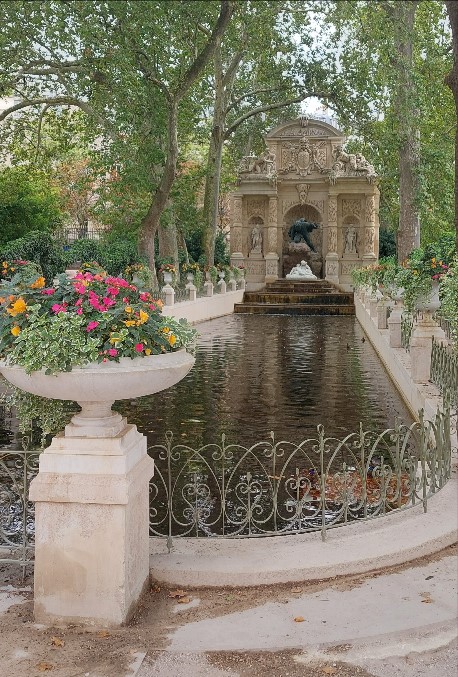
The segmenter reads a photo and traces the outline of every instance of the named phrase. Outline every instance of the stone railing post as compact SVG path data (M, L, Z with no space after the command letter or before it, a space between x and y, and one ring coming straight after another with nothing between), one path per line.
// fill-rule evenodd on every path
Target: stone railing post
M236 291L237 287L237 283L235 279L236 278L230 278L228 285L231 292Z
M443 341L446 337L444 332L433 318L430 311L424 311L420 316L419 320L413 330L410 345L411 367L411 375L414 383L428 383L430 376L431 362L432 342L433 336L438 341Z
M396 302L394 307L387 321L389 331L390 347L395 348L402 348L401 331L401 323L403 310L403 306L401 302Z
M244 291L245 291L246 287L246 282L245 277L242 277L240 280L240 289Z
M225 294L227 290L227 286L225 281L223 277L222 279L219 280L217 284L220 288L220 292L221 294Z
M213 292L214 290L213 283L209 280L204 283L204 287L206 290L206 295L209 297L213 296Z
M166 284L162 289L162 291L165 295L165 300L164 305L169 306L174 306L175 292L174 288L169 284Z
M387 329L387 318L388 304L386 299L382 298L379 302L377 306L377 325L378 329Z
M195 285L191 282L190 282L186 285L185 289L188 290L189 296L189 300L191 301L195 301L197 297L197 289Z

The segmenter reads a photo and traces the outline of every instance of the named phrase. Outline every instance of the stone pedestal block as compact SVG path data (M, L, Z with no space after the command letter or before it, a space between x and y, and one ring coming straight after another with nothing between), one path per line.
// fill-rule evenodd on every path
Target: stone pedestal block
M213 284L211 281L207 281L204 283L204 287L206 290L206 295L209 297L213 296L213 292L214 288Z
M395 305L387 322L389 331L390 347L394 348L398 348L402 347L401 332L401 321L403 308L399 305Z
M266 254L265 258L266 266L265 283L277 281L278 277L279 257L277 253L270 253Z
M445 340L445 333L435 321L431 317L430 313L425 313L413 330L410 344L411 370L412 380L416 383L428 383L430 376L431 360L432 340L433 336L437 341L441 341Z
M386 301L379 301L377 308L377 327L380 329L387 329L387 316L388 306Z
M162 290L165 294L165 305L168 306L174 306L175 291L174 290L172 286L168 284L166 284L163 288Z
M48 624L75 622L96 625L119 625L126 622L135 610L139 598L149 579L149 481L153 474L154 462L146 454L146 439L133 425L126 425L117 436L110 438L89 438L57 436L40 457L40 473L31 483L30 499L36 503L36 527L34 608L36 621Z

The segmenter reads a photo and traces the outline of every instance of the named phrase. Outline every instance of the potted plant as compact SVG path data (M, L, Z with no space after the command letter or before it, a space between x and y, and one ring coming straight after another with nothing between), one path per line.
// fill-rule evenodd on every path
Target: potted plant
M164 283L167 284L173 284L176 278L177 272L175 266L171 263L164 263L160 266L159 271L162 275Z
M98 431L94 436L105 436L120 426L120 417L111 412L111 405L117 399L131 398L153 393L171 386L183 377L192 366L194 359L186 350L193 343L196 331L185 322L165 317L161 313L162 304L147 292L142 292L123 278L111 277L100 273L80 272L72 279L61 273L53 286L45 286L45 279L26 266L9 279L3 279L0 288L0 370L7 379L25 391L48 398L76 400L84 410L71 420L83 430L89 418Z
M142 290L151 290L153 287L153 277L149 267L140 263L132 264L126 267L124 271L124 278Z
M407 260L400 268L396 276L395 281L396 285L404 289L403 299L404 305L408 312L412 313L415 309L422 310L436 310L440 307L439 290L439 283L441 279L448 271L448 264L444 261L433 256L429 252L419 248L413 251Z

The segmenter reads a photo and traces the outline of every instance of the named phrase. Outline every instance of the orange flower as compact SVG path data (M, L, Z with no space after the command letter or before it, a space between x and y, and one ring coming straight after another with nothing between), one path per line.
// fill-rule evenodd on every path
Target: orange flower
M19 326L15 325L11 328L11 334L16 337L20 334L21 330Z
M40 276L42 277L37 278L37 280L33 283L30 286L31 289L40 289L44 287L45 285L45 281L44 277Z
M13 303L11 308L7 308L7 312L13 317L24 312L25 311L27 307L25 302L23 298L21 297L18 299Z

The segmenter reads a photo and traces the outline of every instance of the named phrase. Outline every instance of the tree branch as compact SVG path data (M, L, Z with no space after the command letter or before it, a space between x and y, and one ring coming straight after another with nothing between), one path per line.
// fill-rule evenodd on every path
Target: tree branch
M15 112L22 109L42 104L46 104L48 107L58 105L66 105L78 107L88 114L93 114L92 108L87 103L73 97L65 96L58 96L56 97L38 97L34 99L26 99L6 109L0 113L0 121L4 120L10 115Z
M283 89L279 88L259 88L246 93L239 97L233 100L229 105L227 109L227 112L234 108L245 99L251 96L254 96L261 93L280 93ZM284 88L283 91L286 91L286 88Z
M241 124L246 120L262 112L273 110L290 105L301 102L307 98L313 97L331 99L332 97L329 93L317 92L310 92L285 101L257 107L241 116L229 126L224 135L224 139L227 140L237 128Z
M175 101L179 101L187 92L214 52L218 38L224 33L233 13L235 9L235 3L230 0L221 0L221 7L219 16L214 28L208 41L205 46L197 56L191 65L185 73L175 92L174 97Z

